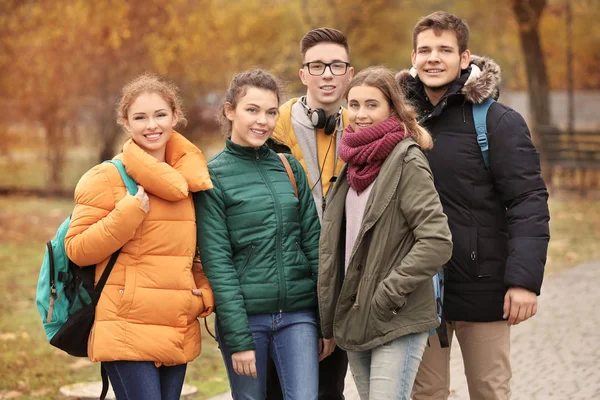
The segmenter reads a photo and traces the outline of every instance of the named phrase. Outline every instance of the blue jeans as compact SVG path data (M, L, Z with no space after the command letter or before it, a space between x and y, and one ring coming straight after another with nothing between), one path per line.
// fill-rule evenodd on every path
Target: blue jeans
M166 366L156 367L153 362L137 361L115 361L113 362L102 362L108 376L117 400L178 400L182 390L187 364L183 364L169 367Z
M318 340L316 316L313 310L303 310L293 312L253 315L248 316L249 326L255 341L257 378L244 375L237 375L233 369L231 355L218 328L219 321L217 316L216 327L217 339L226 367L232 394L233 400L264 400L266 395L266 381L267 359L270 355L274 362L281 384L285 400L316 400L318 395Z
M416 375L419 367L429 334L427 331L403 336L383 345L367 351L355 352L347 351L349 363L361 400L409 400Z

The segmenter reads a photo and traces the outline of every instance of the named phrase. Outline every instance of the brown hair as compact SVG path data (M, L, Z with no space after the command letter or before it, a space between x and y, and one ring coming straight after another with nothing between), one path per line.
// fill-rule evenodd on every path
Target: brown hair
M281 92L281 85L278 79L268 72L262 69L257 68L239 73L234 76L231 82L223 103L220 108L218 116L219 121L222 127L223 132L226 136L230 136L232 128L232 122L225 116L225 104L229 104L234 110L237 106L238 100L247 94L247 89L251 87L271 91L276 94L278 106L280 102Z
M429 132L422 127L417 123L415 110L407 104L402 95L393 73L390 69L380 66L374 66L363 70L352 79L349 85L345 96L347 100L350 89L357 86L369 86L379 89L383 94L387 100L392 112L400 121L404 126L405 130L410 133L411 137L419 144L422 149L427 150L433 148L433 142Z
M127 114L132 103L143 93L157 93L165 100L170 107L172 112L177 113L178 119L178 124L186 125L187 121L182 110L182 102L179 93L179 88L173 83L165 80L156 75L147 73L139 76L126 84L122 89L121 96L116 107L116 123L124 127L128 117Z
M350 52L346 36L341 31L332 28L322 27L307 32L300 42L300 50L303 63L307 51L311 48L322 43L331 43L343 46L349 58Z
M442 11L438 11L420 19L415 26L413 32L413 50L416 51L417 41L417 37L420 33L429 29L432 29L437 36L441 35L442 31L451 31L455 33L459 47L459 53L462 53L468 49L470 30L466 22L460 18L452 14Z

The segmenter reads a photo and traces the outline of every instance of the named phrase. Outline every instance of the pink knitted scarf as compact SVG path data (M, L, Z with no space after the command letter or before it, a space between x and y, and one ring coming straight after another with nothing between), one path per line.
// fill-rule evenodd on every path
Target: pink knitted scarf
M355 132L349 124L345 129L345 133L342 138L339 148L339 155L348 165L348 170L347 175L350 186L358 192L361 192L369 186L377 177L382 165L387 157L398 143L411 135L407 133L400 122L396 117L391 117L386 120L376 125Z

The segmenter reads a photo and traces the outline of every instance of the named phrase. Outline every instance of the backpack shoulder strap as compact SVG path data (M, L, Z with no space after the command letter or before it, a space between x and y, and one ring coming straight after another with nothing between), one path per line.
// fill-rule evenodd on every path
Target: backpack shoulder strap
M277 154L281 160L285 168L289 178L293 186L296 198L298 198L298 191L296 182L295 177L290 164L288 160L284 154L282 153L277 153Z
M135 195L137 192L137 184L127 173L124 165L121 160L112 159L114 160L110 160L104 161L113 164L117 168L122 179L128 191L131 195Z
M489 169L489 151L487 131L487 114L490 107L495 100L491 98L487 98L481 103L473 104L473 115L474 123L477 134L477 141L481 151L486 169Z

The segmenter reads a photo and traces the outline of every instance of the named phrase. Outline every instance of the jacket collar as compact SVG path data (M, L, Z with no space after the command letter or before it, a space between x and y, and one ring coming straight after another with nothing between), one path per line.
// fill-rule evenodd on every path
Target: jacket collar
M472 55L470 64L468 68L462 71L461 75L451 86L444 97L456 95L462 95L468 101L474 103L480 103L486 99L491 97L495 99L499 98L499 91L498 87L501 82L501 70L499 65L490 58ZM414 68L408 70L404 70L396 74L396 79L401 89L407 98L423 102L425 98L423 85L420 81Z
M137 145L131 138L123 146L122 160L127 172L131 177L149 193L169 201L176 201L186 198L189 193L213 188L209 175L206 159L198 148L177 132L173 132L171 138L167 144L165 158L165 162L160 162Z
M242 146L237 144L233 142L228 138L226 141L226 146L225 151L236 156L241 158L252 159L262 159L267 158L270 152L269 148L265 143L262 147L257 148L246 146Z

